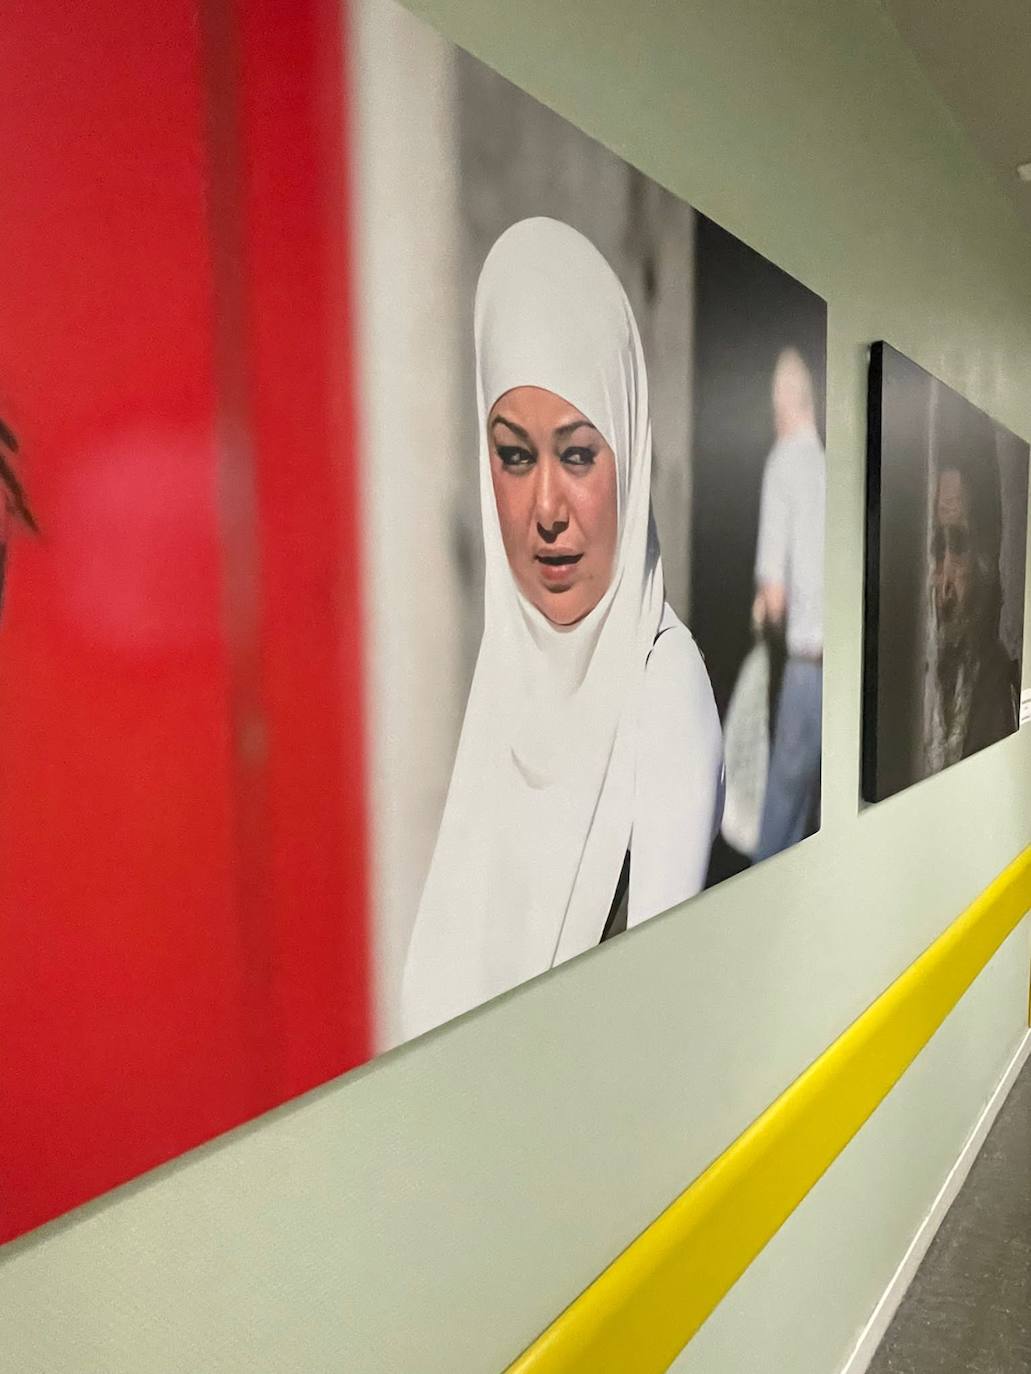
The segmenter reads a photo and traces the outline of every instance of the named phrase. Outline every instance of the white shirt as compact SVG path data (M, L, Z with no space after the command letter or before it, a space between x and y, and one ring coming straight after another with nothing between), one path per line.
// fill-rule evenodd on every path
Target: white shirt
M757 581L784 585L787 601L787 646L789 654L801 656L820 655L823 647L823 581L825 497L825 458L816 430L810 427L777 441L767 460L762 484L755 570Z

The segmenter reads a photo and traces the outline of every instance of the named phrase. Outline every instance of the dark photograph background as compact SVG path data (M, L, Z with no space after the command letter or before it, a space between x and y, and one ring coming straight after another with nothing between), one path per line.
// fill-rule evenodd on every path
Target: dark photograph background
M690 627L704 655L720 716L724 719L739 670L753 642L751 620L760 493L766 459L774 443L771 380L776 359L784 348L797 348L812 375L817 429L825 447L826 339L826 303L785 272L712 221L698 215L695 236L695 295L693 488ZM749 866L750 860L718 838L715 844L708 879L709 886Z

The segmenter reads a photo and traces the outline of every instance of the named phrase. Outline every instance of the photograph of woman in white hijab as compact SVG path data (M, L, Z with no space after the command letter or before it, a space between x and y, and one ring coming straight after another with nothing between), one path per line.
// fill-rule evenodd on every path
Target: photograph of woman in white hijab
M519 222L501 236L484 263L475 304L481 507L485 556L485 625L444 813L408 952L403 987L404 1034L419 1033L682 901L701 890L721 809L722 739L706 668L691 635L665 601L661 558L651 507L651 429L647 372L637 325L621 284L597 250L575 230L553 219L537 218Z
M409 1040L581 954L618 948L623 935L812 833L820 821L824 419L826 304L780 268L391 0L353 0L355 329L362 517L367 779L371 846L371 969L378 1049ZM745 664L760 645L771 666L750 692L734 752L726 729Z

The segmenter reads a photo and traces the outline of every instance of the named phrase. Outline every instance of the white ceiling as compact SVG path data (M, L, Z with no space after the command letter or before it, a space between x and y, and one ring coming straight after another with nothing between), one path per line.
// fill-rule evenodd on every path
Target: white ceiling
M1016 166L1031 161L1031 0L884 0L886 9L935 86L1018 205L1031 228L1031 184L1019 181Z

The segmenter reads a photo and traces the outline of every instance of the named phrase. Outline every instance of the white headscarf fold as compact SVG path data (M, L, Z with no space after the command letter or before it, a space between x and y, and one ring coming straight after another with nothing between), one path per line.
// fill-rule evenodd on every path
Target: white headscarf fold
M440 831L409 948L402 999L405 1035L417 1035L599 942L630 841L633 820L635 737L645 664L663 613L663 580L650 506L651 434L647 378L638 329L623 288L604 258L583 236L561 222L539 218L516 223L496 241L482 269L475 304L481 503L485 557L485 625ZM612 582L593 612L571 628L558 628L527 601L517 587L503 546L490 469L487 416L499 397L522 385L547 389L581 411L606 439L616 459L619 536Z

